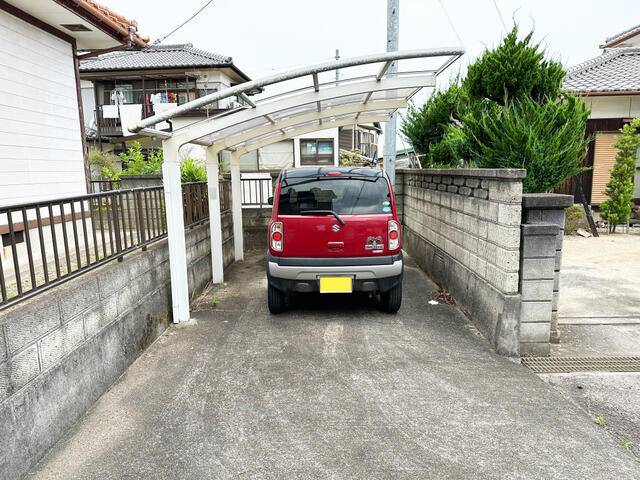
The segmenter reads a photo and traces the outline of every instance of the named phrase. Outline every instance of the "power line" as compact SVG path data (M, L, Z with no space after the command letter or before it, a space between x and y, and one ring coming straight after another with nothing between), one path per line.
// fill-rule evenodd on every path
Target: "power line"
M507 32L507 28L502 16L499 8L496 2L496 0L492 0L495 8L502 24L505 32Z
M447 19L457 38L460 44L460 45L464 47L464 43L461 38L446 9L444 5L442 0L438 0L443 11Z
M197 10L194 14L173 30L171 32L160 39L154 41L154 45L160 43L173 34L185 25L192 20L205 9L214 1L212 0L208 0L201 8Z

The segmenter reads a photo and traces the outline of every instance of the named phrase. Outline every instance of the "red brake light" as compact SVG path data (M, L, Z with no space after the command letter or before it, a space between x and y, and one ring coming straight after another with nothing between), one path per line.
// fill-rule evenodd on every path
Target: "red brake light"
M399 238L400 236L400 227L398 223L394 220L388 220L388 246L389 250L397 250L400 246Z
M341 172L339 171L331 171L326 174L328 176L334 177L341 176Z
M283 252L283 237L284 231L282 222L273 222L270 229L270 240L269 240L271 248L274 252Z

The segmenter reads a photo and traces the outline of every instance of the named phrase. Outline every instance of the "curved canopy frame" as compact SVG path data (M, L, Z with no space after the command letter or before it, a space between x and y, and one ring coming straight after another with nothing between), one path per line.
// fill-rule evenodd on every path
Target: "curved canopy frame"
M218 153L225 149L231 151L232 203L235 260L243 260L243 238L239 159L241 155L280 141L315 131L360 123L385 122L397 109L406 107L410 99L424 87L435 87L437 76L464 54L462 48L438 48L384 53L329 62L296 69L238 85L202 97L159 115L155 115L130 126L128 130L163 139L164 154L163 175L169 245L173 317L175 323L189 320L189 296L180 174L178 151L181 146L191 143L206 146L206 163L208 178L218 179ZM204 119L169 133L151 128L156 124L232 96L242 99L245 105L222 114ZM213 180L208 187L213 283L223 282L222 241L218 184ZM436 68L386 75L389 68L396 60L438 58L442 60ZM265 87L309 76L309 85L255 101L247 96ZM379 64L377 74L347 78L337 78L332 82L320 83L319 74L339 69L343 75L348 67Z

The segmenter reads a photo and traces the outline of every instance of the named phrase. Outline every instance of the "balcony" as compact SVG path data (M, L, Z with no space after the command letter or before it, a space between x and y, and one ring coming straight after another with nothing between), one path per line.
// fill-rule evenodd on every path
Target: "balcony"
M143 83L141 88L125 88L121 86L96 83L95 88L97 107L94 111L94 123L93 128L97 138L123 136L121 117L122 117L121 107L134 110L134 117L142 119L170 110L178 106L206 95L216 92L225 87L222 83L214 88L198 89L195 82L175 82L164 84L162 89L156 88L147 89ZM191 111L183 116L188 117L206 117L215 115L224 111L247 106L246 102L240 97L233 96ZM160 130L171 131L171 125L166 121L155 126Z

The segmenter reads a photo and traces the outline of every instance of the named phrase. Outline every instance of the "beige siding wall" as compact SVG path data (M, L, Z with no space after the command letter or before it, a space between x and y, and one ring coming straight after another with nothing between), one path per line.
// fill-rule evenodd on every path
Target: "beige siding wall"
M604 192L606 186L610 179L610 171L614 164L617 151L614 145L619 135L612 133L596 133L595 142L593 177L592 204L599 205L607 198Z

